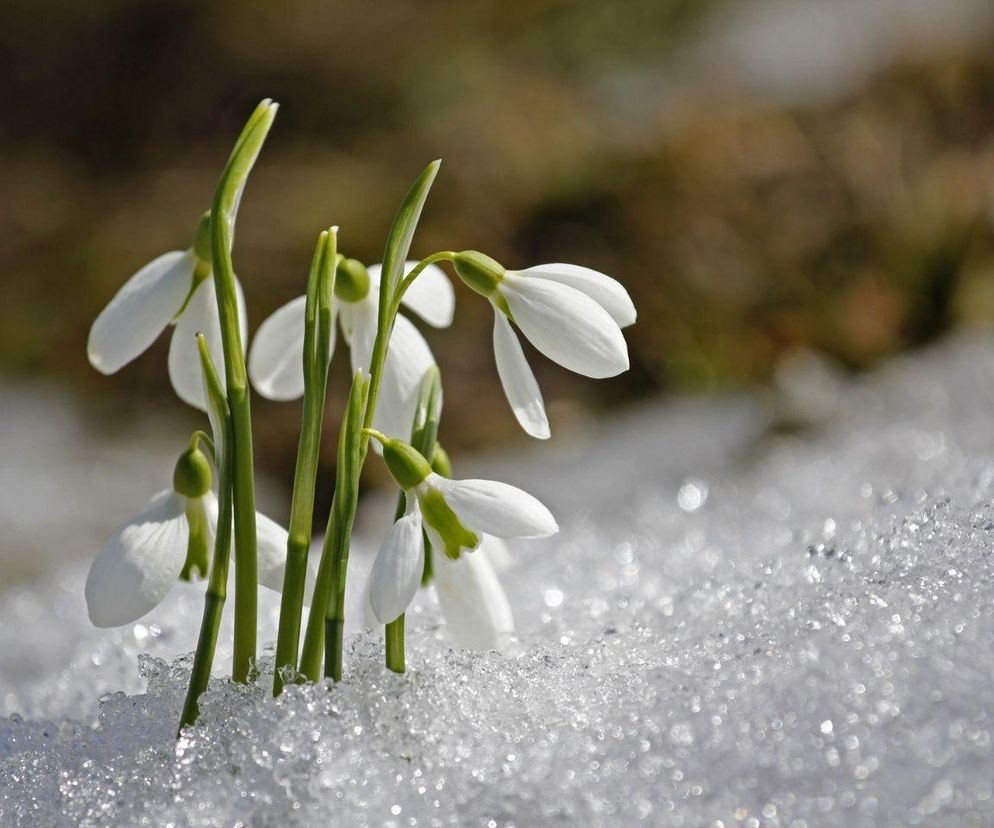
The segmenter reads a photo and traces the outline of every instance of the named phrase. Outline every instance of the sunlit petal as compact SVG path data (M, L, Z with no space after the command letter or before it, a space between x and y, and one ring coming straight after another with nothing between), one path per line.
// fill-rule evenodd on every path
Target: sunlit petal
M144 352L170 322L180 308L191 287L195 261L193 252L189 250L166 253L144 266L127 281L98 316L91 327L87 348L89 361L98 370L105 374L112 374Z
M369 599L376 618L383 624L388 624L404 613L411 602L419 587L424 565L424 546L421 517L416 498L410 496L406 514L393 525L388 536L376 557L370 574Z
M546 356L571 371L594 378L613 377L629 368L627 345L619 326L605 309L588 296L569 286L542 278L532 278L508 271L501 282L499 290L505 299L517 325L533 345Z
M520 425L530 436L540 439L548 439L551 434L541 392L517 338L504 314L496 311L493 338L495 359L499 376L509 403Z
M177 394L185 403L206 411L200 359L196 341L196 333L203 332L221 382L225 383L225 372L220 324L213 278L207 277L197 287L176 324L170 346L168 358L169 377ZM247 321L245 315L245 300L240 284L236 280L236 295L238 303L241 339L243 346L247 338Z
M89 616L95 627L112 627L131 623L144 615L160 603L178 579L185 563L189 538L189 528L185 512L185 498L170 489L160 492L151 499L142 512L113 534L93 562L86 581L85 594Z
M637 316L635 307L627 291L621 283L611 277L592 269L572 264L554 263L534 266L521 271L522 275L534 278L542 278L567 285L585 294L603 307L620 327L626 327L635 323Z
M440 554L433 556L433 583L446 624L446 628L456 646L476 650L492 649L499 644L502 636L513 631L513 616L509 602L492 565L481 551L464 552L456 561Z
M505 538L536 538L556 534L558 526L551 512L537 499L523 490L502 482L476 479L452 480L433 474L425 482L442 492L447 503L470 530Z

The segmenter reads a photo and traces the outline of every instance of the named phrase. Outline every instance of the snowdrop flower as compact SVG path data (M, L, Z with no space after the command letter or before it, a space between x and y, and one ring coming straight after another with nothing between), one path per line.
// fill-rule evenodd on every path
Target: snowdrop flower
M85 594L90 621L97 627L121 626L135 621L160 604L177 580L190 580L191 576L207 577L209 555L213 549L218 517L218 500L210 488L211 474L206 456L197 448L191 448L180 457L174 472L173 487L153 495L142 511L113 534L91 565L85 585ZM282 588L287 538L287 531L263 514L257 514L259 583L277 591Z
M503 540L484 533L477 549L454 560L443 554L433 556L433 575L429 585L435 592L448 634L457 647L480 651L488 650L498 646L504 635L513 632L514 622L510 604L497 574L509 564L509 554ZM370 578L367 574L363 597L364 622L367 629L381 624L373 611L370 599Z
M636 322L636 310L625 288L614 279L591 269L569 264L545 264L518 271L509 271L487 255L474 251L464 251L456 255L453 261L457 273L469 287L489 300L495 309L494 349L497 368L506 396L522 428L534 438L548 439L550 431L541 392L510 323L514 322L532 344L547 357L571 371L593 378L607 378L629 369L628 351L621 329Z
M536 538L556 534L558 526L550 511L532 495L508 484L485 480L454 480L439 476L416 450L404 442L374 433L383 444L384 460L407 499L406 512L394 525L373 563L369 583L369 600L377 620L386 625L404 613L420 585L424 564L424 530L432 545L439 596L452 627L465 640L479 641L484 624L505 629L510 622L510 610L491 566L476 551L485 534L506 538Z
M255 337L249 358L249 374L256 391L269 399L285 401L301 397L304 389L302 362L306 297L300 296L278 309L262 323ZM406 436L409 432L422 377L435 361L424 338L407 318L397 315L384 367L374 426L391 436ZM366 267L356 260L342 258L337 268L335 286L336 301L334 310L344 337L349 346L353 373L360 369L368 372L377 328L378 294L381 265ZM454 309L454 293L450 281L437 265L427 265L404 295L401 303L435 328L451 325ZM405 275L419 263L410 261L405 263Z
M98 316L91 327L87 348L89 362L103 374L113 374L142 354L169 324L175 325L168 356L169 376L177 395L189 405L206 410L195 337L196 332L204 333L222 381L224 383L224 363L214 281L211 275L209 232L209 214L205 214L199 223L193 247L184 251L167 252L144 266L127 281ZM236 281L242 341L248 335L245 302L241 287Z

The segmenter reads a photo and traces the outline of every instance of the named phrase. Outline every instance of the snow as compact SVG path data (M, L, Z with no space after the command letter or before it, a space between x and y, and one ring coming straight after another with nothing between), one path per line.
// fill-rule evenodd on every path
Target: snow
M742 826L981 825L994 823L994 634L994 509L994 341L960 338L853 382L822 368L785 373L777 383L795 425L799 410L810 415L811 429L769 430L775 406L761 397L656 404L570 438L555 434L551 446L478 461L459 472L496 475L529 489L552 505L564 530L556 539L518 545L512 566L501 574L517 618L518 632L500 651L477 654L452 649L429 591L408 620L408 675L385 672L379 633L353 630L344 682L292 687L277 701L268 696L270 661L263 657L259 683L237 687L218 677L202 703L202 722L174 739L201 607L196 586L179 585L163 606L134 626L110 632L88 628L80 593L85 567L71 565L46 581L0 593L0 740L0 825L607 825ZM354 583L385 525L366 519ZM272 638L276 596L263 595L264 642ZM809 396L832 408L831 418L802 403Z

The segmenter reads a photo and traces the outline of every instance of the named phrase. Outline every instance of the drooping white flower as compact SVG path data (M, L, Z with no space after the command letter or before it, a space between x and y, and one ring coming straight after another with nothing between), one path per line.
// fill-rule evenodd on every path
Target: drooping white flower
M306 297L301 296L282 306L263 322L255 336L249 357L249 372L253 385L261 395L274 400L289 400L299 398L305 390L302 363ZM392 436L406 436L409 431L421 380L435 361L424 338L407 318L397 315L384 367L374 426ZM349 346L352 371L369 370L377 326L378 294L381 265L365 268L355 260L344 260L338 267L335 287L336 299L334 310L344 337ZM402 304L430 325L440 328L451 324L454 308L454 293L450 281L438 266L428 265L403 295ZM405 263L405 275L419 263L410 261Z
M571 371L593 378L613 377L629 368L628 350L621 329L636 322L636 310L625 288L613 278L588 268L562 263L539 265L520 271L508 271L493 259L475 251L458 253L454 261L456 271L468 286L488 299L495 309L494 342L495 361L505 393L518 421L528 434L539 439L548 439L550 431L541 392L509 321L514 322L532 344L547 357Z
M166 489L153 496L142 511L113 534L94 560L87 577L85 594L89 616L94 625L100 627L120 626L137 620L159 604L184 572L190 551L191 521L202 526L207 555L212 554L218 519L218 500L210 489L198 496L188 497L172 489ZM257 513L257 544L259 583L278 592L282 589L286 553L287 531L264 515ZM199 563L199 577L206 577L207 559Z
M512 611L506 594L499 580L498 573L509 566L510 558L504 540L484 534L477 549L454 560L445 555L433 555L432 577L428 587L435 592L448 634L457 647L481 651L497 647L505 635L513 632L514 624ZM368 627L378 626L379 621L371 603L372 570L367 574L363 596L364 623ZM406 565L417 566L418 556L411 556ZM409 590L412 582L405 581ZM398 554L393 548L390 555ZM390 541L384 542L384 550Z
M199 330L204 333L222 381L224 381L224 363L215 291L204 240L209 224L205 217L198 228L196 246L187 250L167 252L143 267L126 282L97 317L90 330L87 351L90 363L103 374L113 374L142 354L171 323L175 326L168 357L169 375L177 395L185 402L202 410L206 409L194 336ZM236 282L241 337L244 343L247 334L245 303L241 288Z
M488 639L507 627L510 610L491 566L476 551L486 534L499 538L538 538L557 533L558 526L550 511L533 496L511 485L489 480L455 480L439 476L416 450L399 440L384 440L384 458L396 482L408 496L406 514L395 524L373 564L369 582L369 600L379 622L390 623L406 610L421 581L424 557L422 528L432 545L436 576L441 565L440 591L444 586L445 596L439 594L464 641ZM463 589L480 604L471 612L466 606L467 596L456 598L452 593ZM463 557L480 557L482 562L465 563ZM447 571L442 557L450 558L453 564Z

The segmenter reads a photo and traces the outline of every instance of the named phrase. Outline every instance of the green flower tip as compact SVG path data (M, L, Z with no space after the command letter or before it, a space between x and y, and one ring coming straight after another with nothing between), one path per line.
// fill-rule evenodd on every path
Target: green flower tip
M462 549L474 549L479 545L480 537L467 528L447 502L442 492L434 488L429 487L418 497L425 524L435 530L443 542L445 555L452 559L458 559Z
M210 463L205 454L197 447L191 447L181 454L175 466L173 478L173 487L176 492L188 498L199 498L206 494L210 489L212 478Z
M455 255L453 262L456 272L467 286L484 297L489 298L495 294L498 286L504 275L505 269L501 264L492 258L478 251L461 251Z
M430 464L417 450L407 443L380 435L373 435L380 439L383 446L383 456L389 471L402 490L407 491L415 488L427 478L432 472Z
M368 295L370 287L370 278L365 266L359 260L342 257L338 260L336 272L335 289L335 294L342 302L357 303Z
M452 465L449 456L440 443L436 442L433 453L431 463L434 472L443 477L452 477Z

